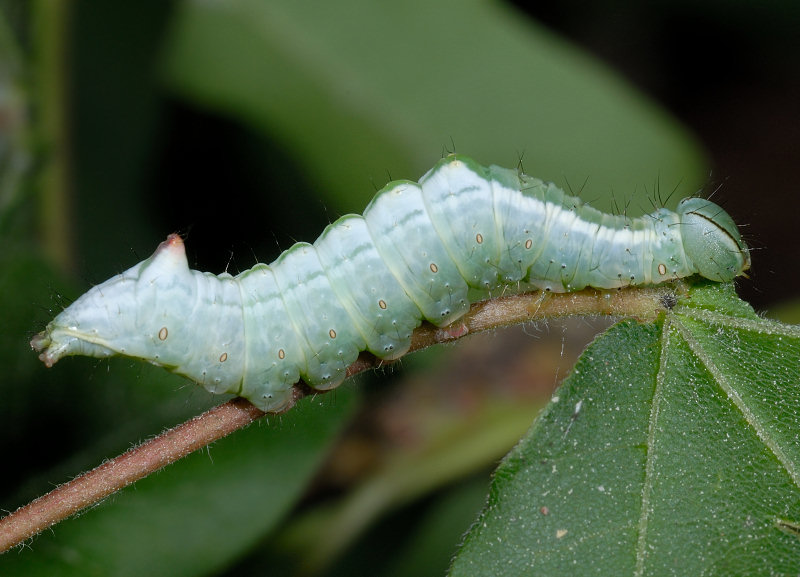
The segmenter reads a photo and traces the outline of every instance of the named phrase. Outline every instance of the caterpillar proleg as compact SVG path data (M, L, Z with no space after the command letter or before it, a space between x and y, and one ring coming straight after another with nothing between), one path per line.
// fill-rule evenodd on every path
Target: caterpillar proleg
M461 155L444 158L417 182L393 181L377 193L362 215L346 215L327 227L313 244L297 243L270 265L259 264L237 276L190 271L181 237L172 233L148 259L86 292L30 342L48 367L69 354L102 357L118 354L141 358L188 377L214 393L233 393L246 398L264 411L279 410L290 402L292 385L301 379L320 391L338 386L360 351L368 350L382 359L394 359L408 351L412 331L424 320L443 327L465 314L471 302L507 289L565 292L590 287L605 289L635 285L651 285L697 274L715 281L730 281L750 267L750 254L730 216L720 206L701 198L683 198L676 213L663 208L639 218L601 213L555 186L512 169L484 167Z

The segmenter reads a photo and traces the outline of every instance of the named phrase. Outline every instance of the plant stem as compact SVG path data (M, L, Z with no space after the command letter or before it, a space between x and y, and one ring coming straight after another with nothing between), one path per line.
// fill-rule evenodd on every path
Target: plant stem
M82 475L64 484L0 520L0 551L4 551L27 538L97 502L130 484L212 442L219 439L261 417L265 414L248 402L239 398L214 408L142 444Z
M0 554L47 528L146 476L264 416L263 412L244 399L237 398L212 409L140 445L59 487L0 520ZM653 319L664 310L665 295L673 294L677 288L663 285L657 288L634 288L612 291L586 290L565 294L530 293L501 297L473 304L467 315L447 327L439 328L426 323L413 332L411 353L439 343L449 342L469 334L525 322L557 317L581 315L607 315ZM363 353L348 369L348 376L388 363L368 353ZM287 410L305 395L320 393L301 382L295 385L293 400Z

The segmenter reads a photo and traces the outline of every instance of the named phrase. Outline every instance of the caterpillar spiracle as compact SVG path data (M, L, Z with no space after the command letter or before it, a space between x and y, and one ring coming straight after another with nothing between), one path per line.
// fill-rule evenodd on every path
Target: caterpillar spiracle
M317 390L337 387L360 352L366 350L383 359L394 359L408 351L412 332L424 319L442 327L466 314L470 303L505 290L573 291L588 287L606 289L634 285L650 285L698 274L715 281L730 281L750 267L750 254L730 216L716 204L696 196L681 200L676 212L663 208L637 219L600 212L554 186L513 169L481 165L463 156L450 155L443 159L417 182L394 180L377 193L362 215L345 215L327 227L313 244L297 243L270 265L260 264L238 275L205 273L189 269L182 238L172 233L151 257L90 290L59 314L31 343L48 367L67 354L103 357L118 354L144 359L194 380L211 392L241 395L264 411L279 411L290 402L292 385L301 379Z

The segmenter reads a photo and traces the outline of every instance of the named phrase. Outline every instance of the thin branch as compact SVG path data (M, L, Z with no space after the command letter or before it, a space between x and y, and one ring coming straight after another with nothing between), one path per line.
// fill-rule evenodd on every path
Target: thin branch
M0 554L45 529L144 477L264 416L263 412L244 399L237 398L212 409L138 446L59 487L0 520ZM413 332L411 353L439 343L449 342L470 334L510 325L549 318L579 315L604 315L633 317L650 320L663 311L667 296L674 295L676 287L663 286L656 288L634 288L611 291L588 289L574 293L558 294L531 293L502 297L474 304L465 317L442 329L426 323ZM348 369L348 376L388 363L368 353L363 353ZM310 394L320 394L301 382L295 385L292 406L300 399Z
M0 520L0 553L58 522L101 500L128 485L262 417L264 413L245 400L238 398L214 408L142 444L82 475L64 484Z

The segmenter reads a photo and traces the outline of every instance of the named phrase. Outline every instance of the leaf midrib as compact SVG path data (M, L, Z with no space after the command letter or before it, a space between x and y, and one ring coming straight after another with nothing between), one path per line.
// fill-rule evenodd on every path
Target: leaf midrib
M648 524L650 507L650 500L653 484L655 466L653 457L658 418L660 410L660 402L663 395L662 390L667 366L666 359L670 340L669 336L673 315L667 315L662 327L661 349L659 357L659 368L655 382L655 388L653 392L653 400L648 425L647 446L647 452L645 464L645 476L642 491L642 497L638 527L638 536L636 548L636 561L634 575L638 577L644 575Z

